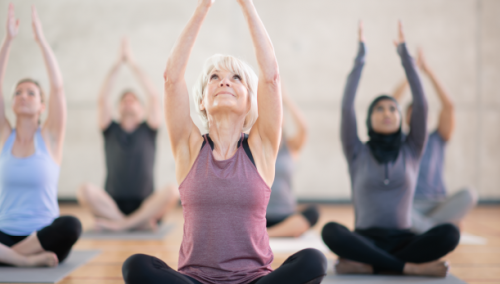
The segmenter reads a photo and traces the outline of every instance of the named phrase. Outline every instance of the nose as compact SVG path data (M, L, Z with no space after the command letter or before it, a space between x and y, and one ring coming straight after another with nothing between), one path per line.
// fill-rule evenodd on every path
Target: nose
M223 78L220 83L220 87L230 87L230 80L227 78Z

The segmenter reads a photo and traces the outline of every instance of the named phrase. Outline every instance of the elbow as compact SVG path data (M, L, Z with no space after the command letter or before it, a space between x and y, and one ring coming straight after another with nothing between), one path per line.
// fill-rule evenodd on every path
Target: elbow
M264 72L262 72L263 74L261 80L267 85L280 86L280 75L278 66L276 61L273 67L274 68L270 68Z

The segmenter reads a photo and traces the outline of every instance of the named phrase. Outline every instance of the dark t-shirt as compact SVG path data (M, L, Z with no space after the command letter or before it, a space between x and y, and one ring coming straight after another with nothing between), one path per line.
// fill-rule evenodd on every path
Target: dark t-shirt
M150 128L146 122L141 123L133 132L129 133L125 132L118 123L113 121L103 132L105 147L105 151L107 174L105 189L114 199L126 200L133 199L144 199L152 193L154 188L153 179L153 172L156 148L156 142L157 130Z

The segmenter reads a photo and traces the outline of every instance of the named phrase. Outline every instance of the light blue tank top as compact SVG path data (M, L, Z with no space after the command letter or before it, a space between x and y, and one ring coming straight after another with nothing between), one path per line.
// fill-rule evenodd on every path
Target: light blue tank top
M53 220L59 216L59 209L57 201L57 188L60 170L60 166L54 161L48 152L39 127L36 132L34 140L35 148L35 153L29 157L23 158L18 158L12 155L12 149L16 135L16 130L13 130L6 142L0 155L0 231L15 236L26 236L52 223Z

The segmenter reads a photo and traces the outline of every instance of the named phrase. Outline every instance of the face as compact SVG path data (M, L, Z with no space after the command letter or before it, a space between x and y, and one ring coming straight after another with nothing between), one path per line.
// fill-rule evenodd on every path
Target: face
M119 112L121 117L127 116L131 116L140 117L143 115L143 108L140 102L134 93L127 93L123 95L119 105Z
M398 109L397 105L394 101L386 99L378 102L374 107L371 116L371 124L374 131L381 134L390 134L394 133L398 131L400 127L401 118Z
M13 103L12 108L16 116L39 116L45 110L45 105L42 101L40 90L37 85L31 82L23 82L16 87L13 99Z
M201 110L206 110L209 119L215 115L223 113L235 113L244 117L246 116L250 109L250 103L248 91L246 86L242 80L241 76L230 71L224 70L218 70L214 69L209 75L209 80L206 87L204 97L200 107Z

